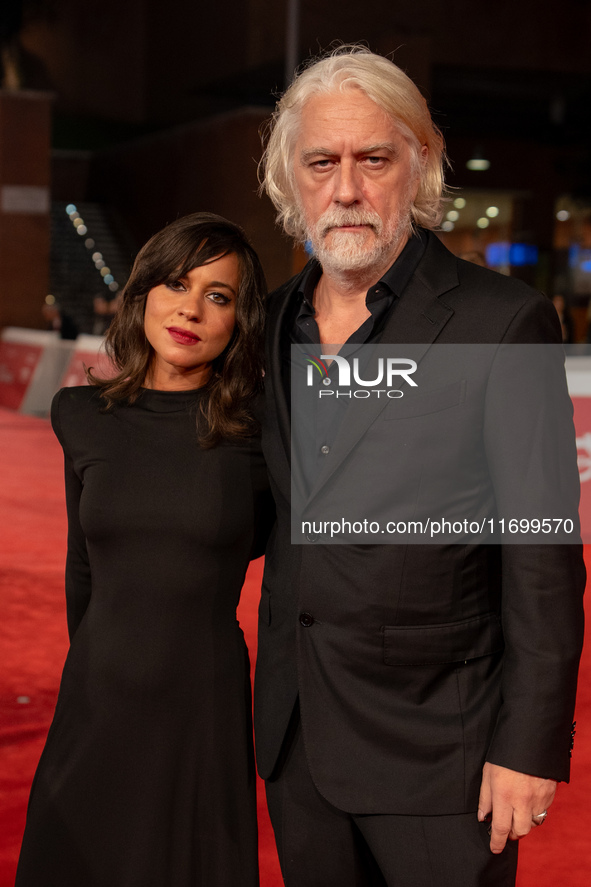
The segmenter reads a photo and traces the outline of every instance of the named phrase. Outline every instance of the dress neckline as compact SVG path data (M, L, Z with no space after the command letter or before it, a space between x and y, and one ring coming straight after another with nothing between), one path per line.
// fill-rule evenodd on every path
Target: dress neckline
M205 392L205 387L184 390L178 391L167 391L155 389L141 388L139 397L136 403L143 408L155 412L171 412L184 410L199 403Z

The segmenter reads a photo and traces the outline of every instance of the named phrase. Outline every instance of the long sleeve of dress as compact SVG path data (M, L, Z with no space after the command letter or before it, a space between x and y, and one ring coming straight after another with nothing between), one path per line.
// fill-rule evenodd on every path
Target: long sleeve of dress
M71 641L87 609L91 595L91 576L85 535L81 527L79 514L80 498L83 486L81 480L74 471L72 457L63 434L60 418L60 401L63 391L59 391L52 402L51 420L54 431L64 450L65 489L68 526L66 569L65 579L68 632Z

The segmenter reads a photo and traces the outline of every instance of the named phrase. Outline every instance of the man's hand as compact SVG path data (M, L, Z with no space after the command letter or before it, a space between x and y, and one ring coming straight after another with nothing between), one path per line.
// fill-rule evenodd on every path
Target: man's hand
M555 781L536 777L485 762L479 800L478 819L483 822L492 816L490 849L495 854L501 853L508 839L516 840L528 834L535 824L532 818L548 809L554 798L557 784Z

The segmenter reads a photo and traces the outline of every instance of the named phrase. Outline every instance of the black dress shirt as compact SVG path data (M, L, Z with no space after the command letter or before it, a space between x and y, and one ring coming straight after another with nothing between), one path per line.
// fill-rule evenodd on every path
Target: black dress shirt
M420 230L411 237L398 257L378 282L367 291L366 302L370 315L351 335L343 345L353 346L379 342L380 335L398 300L414 273L424 253L426 246L426 235ZM314 292L322 273L321 264L314 258L309 265L294 298L292 310L286 316L281 348L282 382L287 401L291 406L291 392L292 372L297 369L292 363L291 348L292 344L319 346L321 342L313 304ZM331 409L298 411L297 422L292 422L292 448L297 448L308 488L322 466L322 461L329 453L347 407L346 400L331 403ZM308 447L310 440L320 441L317 453L312 454Z

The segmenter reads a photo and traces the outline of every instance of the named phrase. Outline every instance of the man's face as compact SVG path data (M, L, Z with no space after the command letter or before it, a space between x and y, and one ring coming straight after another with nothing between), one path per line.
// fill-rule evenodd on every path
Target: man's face
M407 240L410 229L410 212L418 187L418 170L413 166L411 149L391 118L359 89L352 88L347 91L315 96L306 103L302 112L300 133L295 147L294 166L296 190L309 237L325 272L339 273L360 270L385 271L399 254Z

